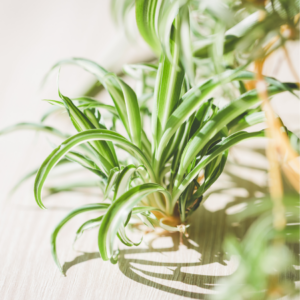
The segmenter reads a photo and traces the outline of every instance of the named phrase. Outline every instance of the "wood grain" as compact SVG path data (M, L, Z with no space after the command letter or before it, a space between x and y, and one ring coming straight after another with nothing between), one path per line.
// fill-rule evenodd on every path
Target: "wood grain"
M178 233L160 235L149 233L140 246L131 248L120 245L120 258L118 264L113 265L109 262L102 262L97 250L97 230L91 230L85 233L75 246L77 251L72 250L72 241L76 230L91 214L78 217L63 229L58 238L58 253L67 277L60 275L51 257L49 238L55 224L73 207L89 202L99 201L101 194L91 192L87 194L64 193L51 196L44 201L49 210L41 211L33 201L33 197L28 184L21 189L4 207L1 214L0 230L0 299L40 299L44 300L61 299L178 299L186 298L197 299L208 299L219 279L233 273L238 266L237 259L229 253L223 253L222 244L225 235L230 232L242 239L250 222L242 223L228 222L228 217L242 209L247 200L254 196L263 195L267 192L267 184L266 171L260 167L267 161L259 148L249 151L247 143L241 147L233 149L232 157L221 179L206 195L206 200L197 213L193 216L188 238L184 238L181 245ZM244 166L236 163L244 156ZM133 239L139 239L138 234L133 233ZM87 176L84 171L81 176Z
M102 196L98 190L90 190L83 193L63 193L48 197L45 202L49 210L43 211L38 208L33 197L32 180L23 185L12 197L8 197L8 191L21 176L41 163L51 149L43 136L32 133L22 132L0 138L0 183L1 187L0 212L0 300L92 300L97 299L164 300L189 298L196 299L208 299L219 279L232 274L238 265L235 257L222 251L222 242L229 231L241 239L252 221L237 223L228 219L244 207L248 199L265 195L267 190L266 160L260 142L252 141L232 150L230 154L231 161L220 179L205 196L206 201L192 218L188 238L184 238L181 245L178 234L167 234L163 235L147 234L140 247L128 248L120 245L120 259L117 265L101 261L97 249L97 230L91 230L85 233L76 244L76 251L71 248L76 229L93 214L79 216L64 227L58 238L58 254L67 277L60 275L50 255L50 235L54 227L70 209L89 202L98 202ZM96 60L113 70L112 63L106 58L111 56L111 51L118 48L113 42L108 48L107 42L117 34L109 17L108 1L76 1L48 1L46 6L39 7L36 0L29 0L22 6L20 1L6 1L0 20L4 25L0 27L4 41L1 50L0 128L26 120L37 120L48 106L37 100L44 98L57 98L55 77L41 94L36 94L41 78L53 63L65 57L82 56ZM285 93L271 101L278 113L290 129L299 130L299 102ZM66 74L62 84L68 95L77 96L91 79L72 69ZM287 81L295 79L286 76L289 72L280 52L276 57L272 57L268 74ZM52 187L59 183L62 176L65 181L89 179L87 172L77 173L64 169L62 174L54 172L47 184ZM127 43L121 50L125 53L118 58L117 65L142 58L146 50L135 45L130 48ZM299 44L292 49L294 60L299 65ZM299 284L299 274L287 274L295 281ZM59 116L51 120L53 125L61 122ZM133 232L133 238L138 239L139 235ZM64 128L68 129L70 124L63 123ZM295 252L299 254L299 246L295 247Z

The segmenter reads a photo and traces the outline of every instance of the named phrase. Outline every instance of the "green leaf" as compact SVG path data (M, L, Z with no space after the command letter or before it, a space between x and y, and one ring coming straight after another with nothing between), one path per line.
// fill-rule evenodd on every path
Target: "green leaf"
M260 97L255 89L244 94L237 100L232 102L221 110L212 118L205 124L201 130L192 137L186 146L182 156L177 176L176 177L176 181L180 181L187 169L189 165L199 152L221 129L238 116L260 101ZM268 95L271 96L284 91L280 88L271 85L268 89Z
M206 100L213 90L222 84L232 81L237 80L243 80L254 79L255 74L251 72L243 71L241 67L240 69L228 70L224 72L189 90L182 98L181 104L175 110L167 121L166 128L163 134L159 144L158 149L156 153L156 161L160 161L164 148L173 135L177 130ZM272 84L269 88L269 96L273 95L280 92L294 90L299 90L299 86L294 83L283 83L274 85L274 78L265 77L265 79L268 83L271 79ZM250 97L251 93L257 93L254 91L250 91L242 97Z
M184 71L180 62L180 47L178 39L177 33L174 29L174 32L171 37L170 44L170 56L172 57L168 58L163 54L161 60L158 73L159 75L158 80L160 81L156 83L155 89L159 89L155 93L154 101L156 101L157 111L157 131L155 135L158 143L165 128L168 120L170 116L178 105L182 85L184 76Z
M157 66L152 64L148 64L144 63L145 64L134 64L126 65L126 63L123 67L124 72L130 76L136 79L140 79L140 76L141 72L139 71L157 72Z
M78 108L83 109L89 109L94 108L105 109L116 117L119 118L118 112L117 111L115 107L98 102L94 99L90 97L78 97L76 98L72 98L73 101L78 101L82 104L77 105ZM144 130L142 130L141 135L141 139L142 147L146 155L147 155L149 159L151 155L151 144L148 139L146 134L145 134ZM45 99L45 102L46 101L54 105L56 105L60 107L65 107L63 102L54 100Z
M46 78L49 74L49 73L63 65L68 65L68 64L72 65L76 65L82 68L88 72L94 74L100 82L101 82L104 75L107 74L107 71L99 65L92 61L87 59L81 58L68 58L70 59L66 59L59 61L54 65L46 76Z
M67 108L66 107L64 103L64 102L56 100L48 99L44 99L42 100L52 105L63 108Z
M240 39L246 35L258 24L260 19L259 12L255 12L233 27L228 30L225 34L224 53L227 53L235 49ZM194 43L194 56L201 58L207 58L209 55L209 50L214 40L209 38L205 40L201 40L198 42Z
M173 192L172 198L172 202L174 206L180 195L194 179L205 166L209 163L216 157L237 143L245 139L256 137L265 137L263 129L262 131L254 132L250 133L242 131L233 134L224 139L213 147L205 156L203 156L199 162L185 178L182 182L175 182L175 188Z
M196 131L198 131L202 126L208 115L211 110L213 103L213 97L206 102L203 103L200 107L195 114L195 118L193 120L192 126L190 134L190 137L194 135Z
M128 134L132 141L140 148L141 130L141 122L139 109L137 100L136 96L134 92L125 82L120 79L114 74L109 72L96 63L90 60L81 58L70 58L72 59L63 60L59 62L53 66L52 70L64 64L73 64L81 67L87 71L95 76L104 86L109 93L113 100L117 111L122 122Z
M161 3L160 10L157 23L157 34L159 38L165 55L170 62L172 61L172 56L170 46L170 40L171 30L175 28L179 31L180 24L178 14L180 5L183 0L175 0L171 1L162 1ZM178 40L179 42L179 36L177 33ZM174 23L174 28L173 26Z
M129 182L131 177L137 169L134 165L128 165L121 171L116 179L114 196L113 197L113 201L114 201L122 195L127 190Z
M74 245L75 243L81 236L84 232L86 230L93 229L91 228L99 227L102 221L103 217L103 215L97 218L91 219L82 224L77 231L76 234L73 244ZM132 214L136 214L135 215L151 211L158 211L165 215L165 213L159 209L155 207L152 207L144 206L142 207L134 207L132 210ZM130 246L135 245L139 245L139 243L135 243L131 242L133 244ZM118 236L120 239L121 234ZM127 224L123 225L126 226Z
M142 145L142 149L144 153L147 157L150 161L151 159L151 144L145 132L144 131L143 129L142 131L141 141Z
M222 173L224 169L227 160L228 154L228 150L226 150L223 154L218 157L221 157L220 163L218 164L213 172L209 177L210 178L205 178L205 188L203 192L204 194L210 186L217 180Z
M91 122L95 128L100 129L108 129L102 124L101 123L101 115L99 111L94 108L85 108L83 111L84 114L89 120Z
M137 203L141 201L145 197L150 194L156 192L160 192L165 194L165 196L169 198L170 196L164 188L157 184L151 183L147 183L133 188L126 192L120 197L112 203L104 217L99 230L98 239L98 245L101 256L103 260L108 260L112 257L113 253L113 245L114 239L120 227L126 219L129 213Z
M109 105L98 102L96 99L89 97L77 97L75 98L71 98L72 101L78 101L80 104L77 105L77 107L82 109L91 108L102 108L106 110L115 116L118 116L118 113L114 106ZM53 105L55 105L59 107L63 107L65 108L64 102L55 100L47 99L42 99L45 101Z
M74 126L78 132L82 131L96 128L87 116L79 110L69 98L61 94L60 90L58 90L60 97L63 101L69 114L71 120ZM114 149L109 147L108 143L105 141L93 141L89 144L99 153L99 156L104 170L108 175L109 170L114 167L119 167L118 161L114 152Z
M76 235L73 244L73 248L75 243L80 237L81 237L85 230L91 229L96 227L100 226L101 222L103 218L103 215L101 215L101 216L97 218L91 219L85 222L80 226L76 232Z
M178 106L169 118L165 127L164 132L160 141L156 155L156 161L160 161L164 148L173 135L182 124L193 114L206 99L213 90L220 85L221 82L233 80L239 71L235 70L233 71L227 71L218 76L208 80L204 83L193 88L188 91L182 98L181 104Z
M158 208L149 206L140 206L138 207L134 207L132 210L132 214L137 214L141 213L154 211L158 211L164 215L166 214Z
M136 0L135 6L136 8L136 21L139 31L143 38L150 46L155 53L159 55L161 51L160 43L156 33L157 31L157 21L160 10L160 5L161 1L157 0Z
M117 235L121 242L125 245L130 247L132 246L136 246L140 245L143 239L143 236L140 241L136 243L131 241L128 237L126 233L126 230L123 224L121 224L118 230Z
M245 129L249 127L263 122L266 120L265 113L263 112L253 112L255 113L247 114L238 120L238 121L235 125L230 128L230 132L232 133L240 131Z
M98 102L94 102L90 103L84 103L77 106L79 108L85 109L98 108L107 110L109 112L115 116L119 117L118 116L117 110L113 106L104 104Z
M121 89L123 96L123 100L125 104L127 116L126 117L126 123L129 125L127 130L132 142L136 145L141 148L141 135L142 129L140 113L139 107L136 95L132 89L122 80L120 79L114 74L108 73L104 78L105 86L108 90L113 98L113 99L117 99L115 95L119 95L120 89ZM116 83L120 86L116 86L115 84ZM117 100L114 101L117 102ZM120 111L119 114L120 116Z
M151 166L147 159L141 150L127 140L122 136L114 132L108 130L102 129L94 129L92 130L87 130L77 134L64 141L61 145L52 151L52 152L43 163L40 168L36 177L34 189L35 198L38 204L41 208L45 208L41 200L41 193L43 185L49 173L56 164L62 158L73 148L78 145L82 143L91 141L96 140L104 140L113 142L120 146L132 155L142 163L147 169L150 175L151 180L154 182L157 180Z
M62 274L65 275L58 259L56 247L56 242L57 236L62 227L70 220L75 217L75 216L84 212L96 210L101 211L106 211L109 206L109 204L99 203L95 203L97 204L89 204L78 208L71 211L66 217L61 220L55 228L51 236L51 249L53 258L57 266Z
M154 230L156 228L153 226L157 225L157 226L159 225L158 221L159 222L156 217L152 214L147 214L147 215L144 213L139 213L135 215L137 215L137 216L144 224L145 225L150 228Z
M78 108L83 109L88 109L95 108L104 109L111 113L114 116L119 118L119 117L118 113L115 107L98 102L94 99L90 97L78 97L76 98L72 98L73 101L78 101L83 104L81 104L77 105ZM144 152L150 160L151 154L151 144L148 139L146 134L143 129L141 132L141 138L142 148ZM65 107L63 102L55 100L45 99L44 100L54 105L56 105L60 107ZM110 146L110 143L107 144Z
M83 155L77 152L71 151L69 153L65 155L66 158L71 161L79 164L85 168L91 171L100 177L105 180L107 180L107 177L105 173L104 173L100 170L95 162L89 159Z
M181 55L181 60L184 67L184 69L193 87L194 83L194 70L193 53L191 37L190 30L190 24L189 17L190 19L189 9L187 5L182 6L179 11L180 17L180 23L179 27L180 35L180 39L181 46L180 44L182 54Z
M42 124L36 123L27 123L23 122L25 123L19 123L6 128L0 131L0 135L10 133L14 131L21 130L28 130L41 131L52 134L61 138L67 138L69 135L66 134L61 132L53 127L49 126L46 126Z
M104 195L104 199L107 199L108 196L116 182L117 179L120 173L121 172L119 168L115 168L111 169L108 179Z

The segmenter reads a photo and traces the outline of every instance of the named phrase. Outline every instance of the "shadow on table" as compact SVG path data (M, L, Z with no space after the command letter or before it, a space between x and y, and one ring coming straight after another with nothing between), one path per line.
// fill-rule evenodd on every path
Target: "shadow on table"
M167 248L162 248L152 247L153 243L157 242L161 237L152 240L147 249L131 248L120 251L119 266L120 270L126 276L137 282L174 294L195 299L206 299L213 293L219 279L233 273L237 267L230 253L225 253L222 248L223 242L226 234L232 233L239 238L243 237L252 220L247 220L242 223L231 225L226 220L227 216L225 211L230 207L245 202L248 198L252 198L253 194L250 192L247 199L243 197L233 196L232 201L223 208L216 211L209 211L203 206L195 213L191 220L191 224L188 238L184 237L182 241L184 250L180 250L180 238L179 233L166 234L162 237L172 238L173 247ZM160 258L173 252L181 252L182 256L187 256L187 262L178 263L176 258L173 262L165 262L160 260L154 261L145 259L148 254L161 253ZM234 176L234 180L239 187L247 185L250 187L250 191L257 190L265 192L263 188ZM218 189L211 193L223 193L223 189ZM196 251L198 254L198 260L197 258Z
M233 273L237 267L232 256L228 253L224 253L222 246L225 236L229 233L233 233L236 237L242 239L251 223L254 219L247 219L242 222L236 223L232 223L228 222L228 209L246 202L253 197L259 192L265 195L268 191L267 187L256 184L253 182L240 177L225 169L225 176L230 182L230 188L217 188L207 194L206 198L212 195L226 194L226 191L232 191L232 187L242 188L247 191L246 196L231 195L230 201L224 204L222 209L214 211L207 210L204 204L200 208L191 219L191 224L188 238L184 237L181 245L179 233L174 233L157 236L150 241L147 248L128 248L120 251L118 264L121 271L124 275L133 280L142 284L173 294L196 299L207 299L217 284L218 279ZM73 261L67 262L63 265L64 274L73 266L79 263L93 259L99 258L99 252L85 253L77 257ZM158 242L163 238L167 238L172 241L172 245L166 248L163 242ZM289 274L288 276L294 280L299 280L299 275ZM299 245L291 247L295 253L299 253ZM175 258L177 252L179 255L173 261L167 256ZM184 258L181 263L181 258Z
M69 269L73 266L78 264L81 263L94 259L96 259L100 258L99 252L83 252L82 254L76 257L71 261L65 262L62 267L63 273L64 274L66 274Z

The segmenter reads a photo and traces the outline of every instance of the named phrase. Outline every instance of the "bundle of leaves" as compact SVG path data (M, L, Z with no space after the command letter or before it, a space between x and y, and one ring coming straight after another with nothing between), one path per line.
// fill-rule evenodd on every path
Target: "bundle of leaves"
M227 5L219 1L178 1L138 0L135 5L137 26L142 36L160 59L149 64L126 65L123 71L137 82L135 90L115 74L109 72L95 62L81 58L72 58L58 62L52 69L57 70L64 65L73 64L94 75L111 97L112 105L105 104L96 99L84 96L72 99L58 91L60 100L46 100L51 104L67 111L70 119L78 133L72 136L68 136L55 128L41 124L22 123L2 131L2 133L21 128L27 128L47 131L66 139L52 151L42 164L36 175L34 193L37 204L43 209L42 189L49 174L56 165L67 160L78 164L92 172L98 177L104 196L100 203L93 203L74 209L56 227L51 238L53 256L58 268L63 272L56 253L56 237L62 227L76 215L89 211L99 211L99 216L84 223L77 231L77 238L88 228L98 227L98 243L101 259L115 262L117 257L114 253L113 244L116 237L127 246L137 245L126 236L126 224L139 221L152 229L160 226L163 230L184 232L190 217L199 206L207 189L218 179L224 169L230 148L243 140L265 136L264 130L250 132L247 128L265 121L265 115L260 106L262 100L257 90L248 82L256 81L256 74L246 70L252 61L263 58L296 35L295 15L297 10L296 1L287 8L284 1L275 1L268 6L252 6L230 0ZM286 91L293 93L299 86L295 83L284 83L270 77L264 77L268 98ZM135 1L113 1L116 16L123 20ZM299 139L283 126L283 134L287 134L297 144ZM291 35L282 35L282 26L288 24ZM269 48L263 48L267 41L276 35L276 40ZM104 110L110 114L110 122L104 122L102 117ZM128 157L123 155L124 151L128 153ZM150 119L151 129L147 125Z

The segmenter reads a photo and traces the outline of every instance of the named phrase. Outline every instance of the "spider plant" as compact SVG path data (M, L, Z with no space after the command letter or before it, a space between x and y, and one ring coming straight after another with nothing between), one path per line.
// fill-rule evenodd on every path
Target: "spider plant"
M57 70L67 64L75 65L94 75L111 97L112 105L105 104L95 99L84 96L71 99L58 89L59 100L46 100L52 105L65 110L78 133L70 136L53 127L30 123L21 123L6 129L2 133L24 128L46 131L65 140L52 151L42 164L37 172L34 187L34 193L37 204L43 209L42 194L43 186L50 172L60 162L71 160L97 175L104 195L99 203L87 204L72 211L57 225L51 237L52 253L59 270L63 272L56 252L56 238L61 228L76 215L90 211L97 211L99 216L84 223L76 232L76 240L85 230L98 226L98 243L101 259L116 262L117 257L113 246L116 236L127 246L139 245L129 239L126 233L127 224L140 222L153 229L159 227L165 230L184 232L193 213L199 206L207 189L215 182L222 173L231 147L243 140L265 136L264 130L247 132L248 127L265 122L265 115L260 106L262 99L256 89L246 89L246 83L256 80L256 74L246 70L250 63L260 57L259 46L266 42L262 28L269 31L268 23L275 13L271 8L265 10L264 27L256 13L250 13L243 22L237 19L225 20L233 14L229 6L224 8L225 19L207 2L204 8L199 1L181 1L138 0L135 4L137 26L142 36L160 59L152 64L125 65L123 71L137 82L134 90L124 79L106 70L95 62L82 58L71 58L58 62L51 70ZM298 87L297 83L280 82L272 77L263 77L269 97L286 91L293 93ZM198 29L202 25L191 18L193 13L210 18L211 26L221 29L217 32L210 32L205 40ZM248 54L245 44L249 39L259 40ZM241 45L245 55L237 60L233 50L238 49L236 45ZM121 7L125 14L134 3L126 0ZM222 61L223 54L231 55L229 61ZM294 140L299 141L292 133L282 127ZM197 74L208 66L210 71ZM113 1L113 7L118 8L118 1ZM281 21L272 30L277 32ZM289 18L279 15L278 20ZM104 123L103 116L109 114ZM282 37L278 44L285 42ZM151 128L147 125L150 118ZM41 121L48 117L48 112ZM227 26L233 26L226 31Z

